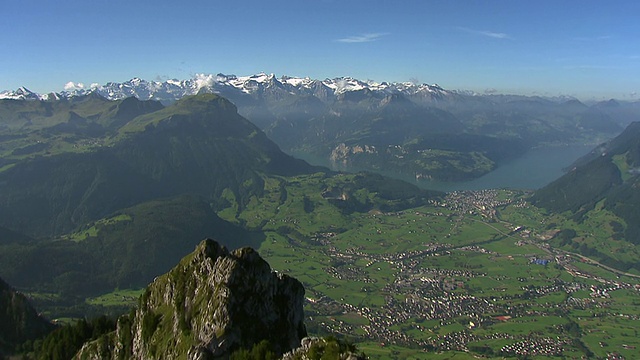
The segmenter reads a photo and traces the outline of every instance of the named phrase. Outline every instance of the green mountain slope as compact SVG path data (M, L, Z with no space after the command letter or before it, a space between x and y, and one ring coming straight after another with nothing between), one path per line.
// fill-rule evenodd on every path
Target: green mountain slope
M108 217L87 224L57 241L21 243L15 242L0 247L0 263L2 267L0 274L17 286L35 291L57 293L63 296L63 302L76 296L86 296L110 291L115 288L141 288L156 276L168 270L198 243L193 241L207 236L214 236L227 246L254 246L261 241L261 234L249 232L220 219L207 201L189 196L180 196L172 198L146 202L117 212Z
M290 175L300 174L293 182L307 186L312 183L303 206L306 216L313 216L314 202L322 202L337 223L349 222L348 215L357 212L399 210L423 204L435 194L402 182L371 174L343 175L328 173L306 174L320 169L282 153L259 129L237 114L235 106L218 96L206 94L183 99L172 106L135 117L101 139L103 146L80 152L69 152L26 158L0 173L0 226L24 240L0 243L0 274L22 289L57 295L40 300L41 307L48 310L58 306L79 305L86 297L108 293L118 288L139 288L167 270L194 247L193 240L215 235L226 247L256 246L262 241L264 228L272 225L267 217L277 207L287 203ZM273 209L254 209L257 199L273 199ZM56 315L82 315L83 309L59 312L56 307ZM251 217L239 216L248 207L257 212Z
M94 93L86 96L77 97L70 100L36 101L0 100L0 156L3 164L9 164L37 156L49 156L66 152L86 152L103 145L105 137L114 134L119 127L135 117L164 108L158 101L143 101L133 98L116 101L110 101Z
M351 214L372 211L398 211L424 204L440 194L423 190L398 180L388 179L376 174L334 175L319 173L312 175L302 175L293 178L265 177L261 196L252 196L246 210L238 217L239 202L229 191L225 192L225 209L217 212L208 199L186 195L146 202L116 212L104 218L87 223L54 241L13 242L0 245L0 274L21 288L33 291L59 294L59 298L39 304L44 308L50 309L54 306L75 304L78 300L77 296L85 297L108 293L117 288L140 288L158 275L167 271L194 246L193 239L214 235L225 247L259 246L264 238L263 232L277 230L293 215L278 215L300 210L294 217L302 223L314 221L319 217L324 219L323 226L342 227L349 223ZM64 311L65 315L81 315L81 312L71 313ZM262 202L265 207L256 208Z
M571 211L575 213L582 211L590 210L599 201L605 198L614 186L618 186L622 185L621 173L610 157L599 157L585 165L573 169L568 173L552 183L536 192L532 200L537 205L548 209L557 212Z
M294 174L313 171L312 167L281 152L259 129L237 114L235 106L220 97L209 94L186 98L169 107L140 116L128 121L116 131L99 139L100 146L81 152L70 151L59 154L13 159L13 165L0 172L0 224L16 231L38 237L53 236L65 233L84 223L104 217L119 209L157 198L173 196L186 193L206 197L215 203L225 189L229 189L242 203L253 194L259 194L261 187L261 173ZM125 113L130 117L147 108L134 102L130 107L125 99L117 104L110 104L114 109L109 124L114 125L126 117L115 118L117 114Z
M0 278L0 356L5 352L12 352L16 346L21 344L28 340L33 340L43 336L52 330L55 326L38 315L25 296L17 292Z
M640 270L635 262L622 262L617 260L621 255L595 250L599 243L616 240L622 238L629 243L640 246L640 123L636 122L629 125L623 133L609 142L598 147L591 153L578 160L572 170L557 180L536 192L531 199L532 203L539 207L558 213L567 212L578 222L586 222L599 217L602 212L607 211L619 219L609 221L613 236L611 239L601 239L591 246L581 245L581 252L586 255L592 255L606 261L607 265L625 269L634 267Z

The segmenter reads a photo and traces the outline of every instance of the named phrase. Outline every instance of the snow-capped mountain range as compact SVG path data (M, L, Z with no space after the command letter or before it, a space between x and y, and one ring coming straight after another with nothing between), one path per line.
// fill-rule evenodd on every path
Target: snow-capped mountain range
M417 84L409 82L399 83L394 83L363 81L349 77L320 80L315 79L284 76L277 78L272 74L259 73L255 75L238 77L234 75L214 74L198 74L191 79L185 80L149 81L137 78L121 83L110 82L104 85L92 84L89 88L70 83L67 89L58 93L38 94L30 91L26 88L22 87L14 91L6 91L0 92L0 99L43 100L48 100L86 95L95 92L108 99L113 100L134 96L142 100L147 100L151 99L166 102L171 102L188 95L193 95L203 91L215 93L232 98L236 98L248 95L253 98L265 96L312 95L326 101L334 99L345 93L360 91L384 95L399 93L413 97L435 100L452 96L459 92L446 90L437 85Z

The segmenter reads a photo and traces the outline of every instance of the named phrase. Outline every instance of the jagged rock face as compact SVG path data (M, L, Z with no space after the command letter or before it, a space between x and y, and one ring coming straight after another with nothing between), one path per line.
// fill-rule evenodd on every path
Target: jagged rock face
M300 282L286 275L273 272L268 264L252 248L243 248L231 252L212 240L205 240L198 245L196 251L182 260L179 265L153 282L142 296L133 320L126 317L121 318L109 348L108 355L94 343L86 345L76 358L146 359L205 359L225 357L237 348L248 348L267 338L278 353L284 353L298 346L306 334L303 309L304 289Z

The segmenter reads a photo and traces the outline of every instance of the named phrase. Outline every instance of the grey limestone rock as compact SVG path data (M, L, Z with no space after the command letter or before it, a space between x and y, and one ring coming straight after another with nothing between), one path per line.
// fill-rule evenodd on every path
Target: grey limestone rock
M118 328L113 336L109 354L99 358L120 359L171 359L182 358L202 360L228 357L231 352L240 348L249 348L266 338L277 353L282 354L299 346L306 333L303 310L304 288L300 282L293 278L276 272L252 248L242 248L231 252L213 240L208 239L201 242L193 253L182 259L180 263L168 273L156 278L141 297L133 318L123 317L118 321ZM97 345L91 343L86 345L75 358L79 359L96 358Z

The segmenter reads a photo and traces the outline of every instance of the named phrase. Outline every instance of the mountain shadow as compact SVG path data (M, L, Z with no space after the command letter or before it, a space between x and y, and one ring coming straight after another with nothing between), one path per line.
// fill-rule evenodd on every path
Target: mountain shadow
M25 296L16 291L3 280L0 278L0 355L11 353L20 345L29 340L34 340L45 335L54 329L55 325L38 315Z

